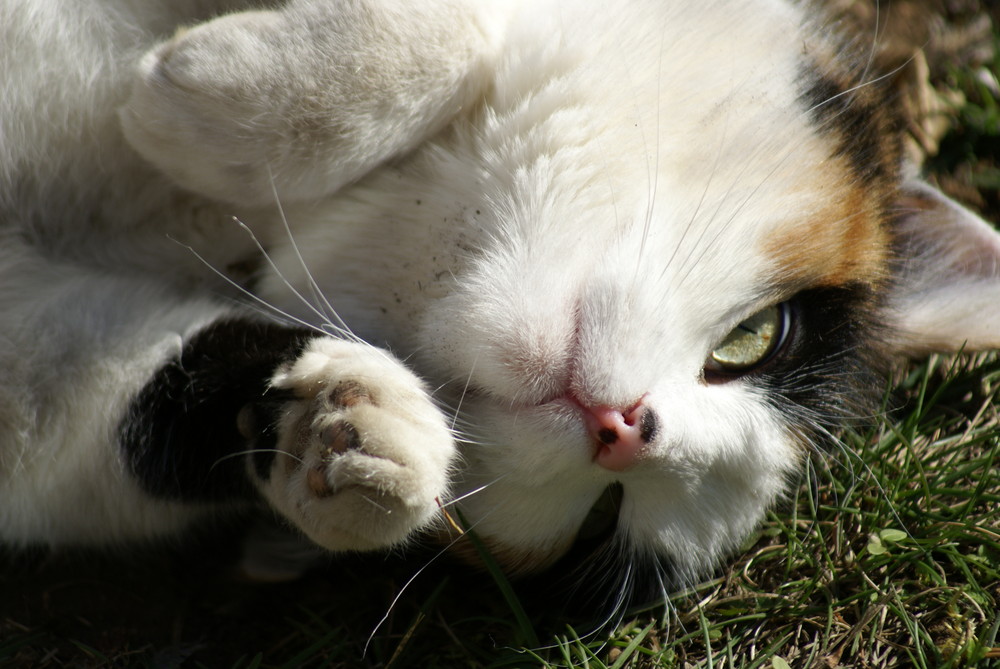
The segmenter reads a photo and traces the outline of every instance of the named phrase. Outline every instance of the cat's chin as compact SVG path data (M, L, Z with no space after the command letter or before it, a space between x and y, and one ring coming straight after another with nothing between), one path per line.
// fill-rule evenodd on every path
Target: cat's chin
M537 572L555 563L570 549L592 508L605 489L616 482L617 475L594 462L600 446L588 431L583 409L570 395L562 395L537 403L506 402L481 391L465 393L461 413L476 429L460 447L462 453L460 471L454 483L454 492L461 519L481 541L482 546L507 573L521 575ZM482 565L482 556L474 541L443 533L437 539L452 543L451 549L462 561ZM491 435L489 440L478 438L478 434Z

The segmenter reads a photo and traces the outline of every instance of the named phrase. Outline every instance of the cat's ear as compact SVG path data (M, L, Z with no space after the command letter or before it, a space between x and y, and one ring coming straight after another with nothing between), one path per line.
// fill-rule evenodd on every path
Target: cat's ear
M989 224L926 183L916 179L909 179L903 186L898 204L902 213L898 226L896 249L899 260L898 275L890 297L890 304L896 320L891 342L897 352L908 355L918 355L933 351L980 350L1000 348L1000 233Z

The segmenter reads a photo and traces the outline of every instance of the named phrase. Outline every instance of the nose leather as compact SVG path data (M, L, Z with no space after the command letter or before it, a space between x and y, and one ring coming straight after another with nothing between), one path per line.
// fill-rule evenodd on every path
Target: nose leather
M606 406L583 407L584 419L588 429L596 441L594 462L603 468L613 471L622 471L634 465L653 436L655 421L652 410L643 404L641 400L638 404L625 411Z

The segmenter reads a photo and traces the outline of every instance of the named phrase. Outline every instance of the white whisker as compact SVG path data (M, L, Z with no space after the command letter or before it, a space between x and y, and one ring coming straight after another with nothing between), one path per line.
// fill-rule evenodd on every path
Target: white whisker
M253 454L262 453L272 453L285 455L301 464L306 463L303 459L287 451L279 449L249 449L231 453L217 459L212 465L208 471L214 470L216 466L227 460Z
M409 578L403 585L388 606L384 615L376 624L372 630L363 648L362 657L366 655L369 647L375 635L388 618L403 595L412 583L428 568L437 560L443 556L460 541L464 538L464 534L454 538L436 553ZM465 528L468 531L473 531L478 523L482 519Z
M263 246L251 228L238 218L234 216L232 220L242 228L246 232L275 274L296 298L298 298L302 304L324 322L330 322L324 313L301 294L280 270L269 253Z
M223 272L215 267L197 251L191 246L168 236L168 238L191 253L211 271L230 285L257 304L263 307L268 311L298 325L314 331L321 335L328 335L325 331L311 323L294 316L266 301L232 279Z
M480 492L488 488L504 478L506 478L507 474L499 476L492 481L472 490L469 491L459 496L441 504L441 508L451 506Z
M381 511L385 512L386 514L390 514L393 512L386 507L380 504L375 500L365 494L361 494L362 499Z
M476 366L478 362L478 356L474 361L471 367L463 389L459 398L458 404L455 408L453 415L453 419L450 427L454 430L463 403L466 396L474 374Z
M269 164L267 169L274 200L288 240L291 247L309 284L314 300L325 308L325 320L341 335L360 341L330 303L315 280L306 263L291 229L282 204L280 200ZM332 319L336 320L335 324Z
M396 605L414 581L428 568L438 559L446 553L458 540L458 537L433 556L408 579L399 590L388 606L382 618L376 623L368 637L362 651L362 657L367 656L367 651L377 632L388 619Z

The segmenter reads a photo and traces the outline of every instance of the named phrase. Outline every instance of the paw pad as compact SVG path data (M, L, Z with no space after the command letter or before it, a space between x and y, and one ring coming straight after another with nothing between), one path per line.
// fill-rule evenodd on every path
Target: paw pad
M349 450L359 449L361 445L359 433L353 425L345 421L337 421L325 427L319 432L319 438L322 445L322 454L325 459Z
M279 368L272 380L272 389L282 393L280 406L274 411L277 447L292 457L274 459L272 475L259 481L267 501L315 542L331 550L379 548L396 544L430 523L440 513L436 499L447 495L450 463L455 447L444 421L419 379L389 356L363 344L317 336L293 364ZM236 421L242 431L253 432L255 415L248 411Z
M309 469L306 474L306 483L310 491L318 498L325 498L331 496L334 492L327 480L326 473L326 463L324 462Z
M368 387L357 381L351 380L345 380L337 383L335 387L329 391L328 397L330 402L334 407L343 408L348 408L363 403L375 404L374 399Z
M320 462L309 468L306 474L306 483L310 491L319 498L329 497L335 492L329 481L328 470L337 456L352 450L361 450L361 440L358 430L352 423L342 420L338 420L320 429L318 433Z

